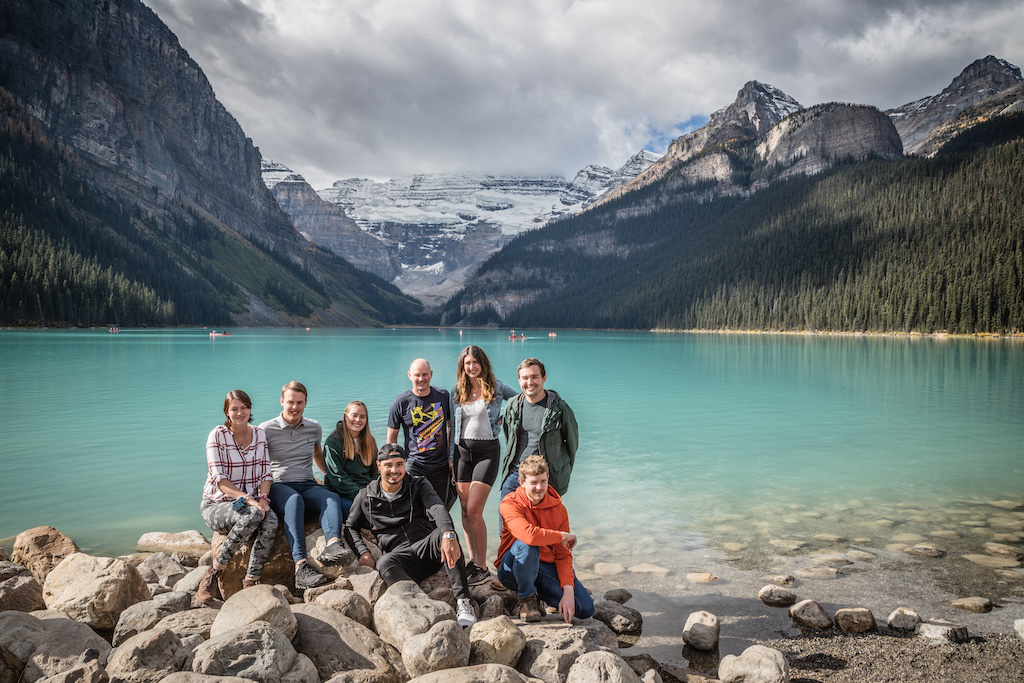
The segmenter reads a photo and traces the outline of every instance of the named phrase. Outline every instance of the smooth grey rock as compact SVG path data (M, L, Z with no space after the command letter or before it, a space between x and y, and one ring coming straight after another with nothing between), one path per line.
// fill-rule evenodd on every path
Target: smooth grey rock
M787 660L781 652L764 646L754 645L743 651L739 656L727 655L721 661L718 671L718 677L722 683L789 683L789 669Z
M45 608L41 586L31 574L27 568L23 568L25 575L12 575L0 581L0 612L10 610L29 612Z
M1014 621L1014 630L1018 636L1022 639L1024 639L1024 619L1018 619Z
M916 611L905 607L898 607L887 617L887 624L890 628L900 630L913 631L922 620Z
M552 620L526 624L520 627L527 641L516 667L519 672L549 683L561 683L576 660L586 652L601 650L619 654L616 635L603 623L594 619L575 620L572 625L567 626L564 622Z
M426 632L437 622L455 619L455 612L449 605L432 599L413 581L401 581L391 586L377 601L374 607L374 621L378 633L383 640L401 651L407 639Z
M164 618L181 610L159 603L154 599L137 603L130 606L122 612L119 618L112 637L112 644L116 647L130 638L155 626ZM166 595L173 595L171 592Z
M926 543L918 543L905 551L909 554L935 558L943 557L946 553L945 548L937 545Z
M295 635L297 626L295 617L286 598L271 586L260 584L239 591L225 601L210 628L210 637L215 638L222 634L235 630L259 621L266 622L280 629L290 641Z
M469 638L471 646L470 665L487 664L493 663L514 666L518 660L526 644L526 637L518 626L506 614L478 622L469 631Z
M162 619L154 628L164 628L172 631L182 639L195 634L201 635L205 639L209 639L211 635L211 628L220 610L205 607L172 614Z
M368 628L373 628L373 614L371 606L365 598L351 590L343 590L335 589L319 594L314 598L313 603L329 607Z
M794 571L795 575L802 578L821 579L831 579L837 577L839 572L838 568L819 565L807 567L798 569Z
M347 578L351 584L351 589L362 596L370 603L371 607L375 607L379 598L387 592L389 588L376 570L361 566L358 566Z
M706 611L698 611L690 614L685 623L682 634L683 641L688 645L696 649L704 651L714 651L718 646L720 635L720 624L716 615Z
M71 554L80 552L78 546L66 535L51 526L40 526L21 532L15 539L10 560L29 569L36 581L42 585L50 571Z
M297 651L310 659L322 680L326 681L345 672L351 672L352 680L371 680L381 683L396 682L406 678L400 655L369 629L335 610L319 604L299 604L291 607L297 621L297 630L293 645Z
M968 630L966 626L945 620L939 619L935 619L922 622L916 627L916 632L919 636L935 640L944 640L956 643L962 643L967 641L968 637Z
M181 553L191 555L198 558L210 551L210 541L198 531L190 530L176 533L166 532L152 532L144 534L137 543L137 551L142 552L163 552L168 554Z
M615 654L603 651L592 651L581 655L571 667L564 683L641 683L641 679L623 659Z
M787 607L794 604L797 600L796 594L785 588L772 584L768 584L761 588L758 593L758 597L765 605L773 607Z
M195 593L206 571L206 566L200 565L187 573L184 577L174 584L173 589L176 592Z
M222 676L208 675L184 671L182 672L174 673L163 679L164 683L251 683L250 679L230 676Z
M408 638L402 650L402 660L409 675L414 677L433 672L466 666L470 660L471 646L469 636L455 620L437 622L427 632Z
M334 579L331 583L303 590L301 602L312 603L317 602L317 598L325 593L336 590L342 590L353 591L353 587L351 581L343 577Z
M182 668L188 653L182 647L181 640L172 632L165 629L154 629L141 632L122 643L112 654L106 666L107 672L114 681L128 683L158 683L171 673L177 672Z
M844 632L853 634L866 632L875 629L875 619L871 611L865 608L845 608L837 610L834 620L837 627Z
M136 567L147 583L156 583L170 589L190 571L184 567L165 552L158 552L149 556L140 563Z
M255 622L237 630L228 632L207 641L195 649L192 666L194 672L222 676L237 676L267 683L280 683L295 664L297 653L282 631L266 622Z
M72 553L50 571L43 585L43 597L47 608L62 611L72 618L96 629L114 629L121 613L131 605L151 598L150 592L139 572L124 560L91 556L81 553Z
M789 575L774 575L765 578L770 583L779 586L790 586L794 584L795 578Z
M827 628L831 628L833 624L832 620L816 600L806 599L791 606L789 610L789 614L792 620L804 626L821 629Z
M512 668L501 664L491 663L434 672L411 679L408 683L533 683L536 679L529 678Z
M8 654L0 658L0 671L7 669L7 673L11 680L17 680L37 646L45 639L47 632L45 624L38 617L19 611L0 612L0 648Z
M70 619L49 617L40 620L46 632L30 656L24 670L23 681L30 682L58 674L76 665L81 654L90 648L96 650L101 664L106 662L111 649L109 644L85 624Z
M627 589L621 588L616 588L605 592L603 596L605 600L622 604L624 604L632 599L633 595Z
M69 669L58 674L37 680L36 683L108 683L110 679L107 672L96 659L90 661L77 664Z
M600 601L595 606L594 618L604 623L615 633L621 635L641 635L643 627L643 618L641 612L617 602L607 601Z

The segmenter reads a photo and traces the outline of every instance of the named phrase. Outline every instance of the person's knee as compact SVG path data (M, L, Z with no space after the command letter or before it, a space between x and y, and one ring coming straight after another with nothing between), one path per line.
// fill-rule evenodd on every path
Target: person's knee
M276 532L279 525L279 521L277 516L273 510L268 510L263 518L262 523L264 529L271 533Z
M578 602L576 612L576 616L579 618L589 618L593 616L595 611L595 608L593 600L588 598Z
M520 540L516 540L509 549L512 553L514 558L519 562L524 562L532 560L539 559L540 551L539 546L531 546Z

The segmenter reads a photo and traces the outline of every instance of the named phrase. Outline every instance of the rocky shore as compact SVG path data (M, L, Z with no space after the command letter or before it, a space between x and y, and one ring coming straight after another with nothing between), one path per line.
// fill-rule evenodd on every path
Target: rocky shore
M290 559L282 534L264 571L263 584L242 590L240 582L248 549L243 547L222 577L223 600L207 606L194 599L199 580L222 538L207 539L198 531L144 534L134 554L115 558L90 556L56 528L38 527L17 535L10 559L0 549L0 682L201 681L209 680L282 682L525 681L722 682L943 681L1024 681L1024 618L979 623L977 617L1001 609L1024 617L1020 603L995 604L984 595L956 598L948 607L965 618L930 612L931 604L912 604L912 591L895 590L911 600L893 602L890 612L880 612L877 598L844 605L830 588L844 564L824 559L803 575L735 570L694 571L678 576L655 560L626 567L584 555L579 566L595 596L596 616L565 625L556 614L534 624L509 618L515 595L486 584L471 589L479 623L465 630L454 622L455 601L443 572L418 584L406 581L387 588L376 572L362 567L326 568L316 561L324 545L320 531L307 528L310 560L334 580L328 585L296 593ZM1019 569L1019 540L999 547L1000 571ZM1007 506L1003 521L1024 518L1021 508ZM978 625L1010 624L1003 631Z

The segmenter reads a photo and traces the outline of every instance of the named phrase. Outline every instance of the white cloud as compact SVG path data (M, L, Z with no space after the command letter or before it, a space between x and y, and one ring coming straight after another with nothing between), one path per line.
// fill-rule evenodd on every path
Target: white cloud
M147 0L205 72L219 97L267 157L285 163L322 188L338 178L360 176L382 179L438 170L572 174L589 163L616 166L641 147L679 134L731 100L747 80L759 80L778 87L806 105L833 100L862 102L888 108L940 91L970 62L991 53L1020 65L1024 51L1018 36L1024 24L1024 5L1015 1L826 0L768 3L757 0L342 0Z

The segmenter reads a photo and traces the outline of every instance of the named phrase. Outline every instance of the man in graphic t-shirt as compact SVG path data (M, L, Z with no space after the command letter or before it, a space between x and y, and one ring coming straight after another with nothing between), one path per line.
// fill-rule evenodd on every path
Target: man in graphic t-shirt
M451 404L449 392L431 386L432 371L428 362L421 358L412 361L408 374L413 388L395 398L390 411L387 432L387 443L397 442L399 428L403 429L404 441L408 455L407 467L410 474L425 477L445 504L446 509L450 510L456 498L449 456L449 443L451 427Z
M574 414L568 404L554 391L545 389L546 373L543 363L535 358L526 358L518 367L518 378L522 393L506 402L502 426L506 440L506 450L503 457L501 499L519 487L518 465L527 457L536 453L544 457L548 465L549 483L560 496L567 491L578 445L578 429Z

